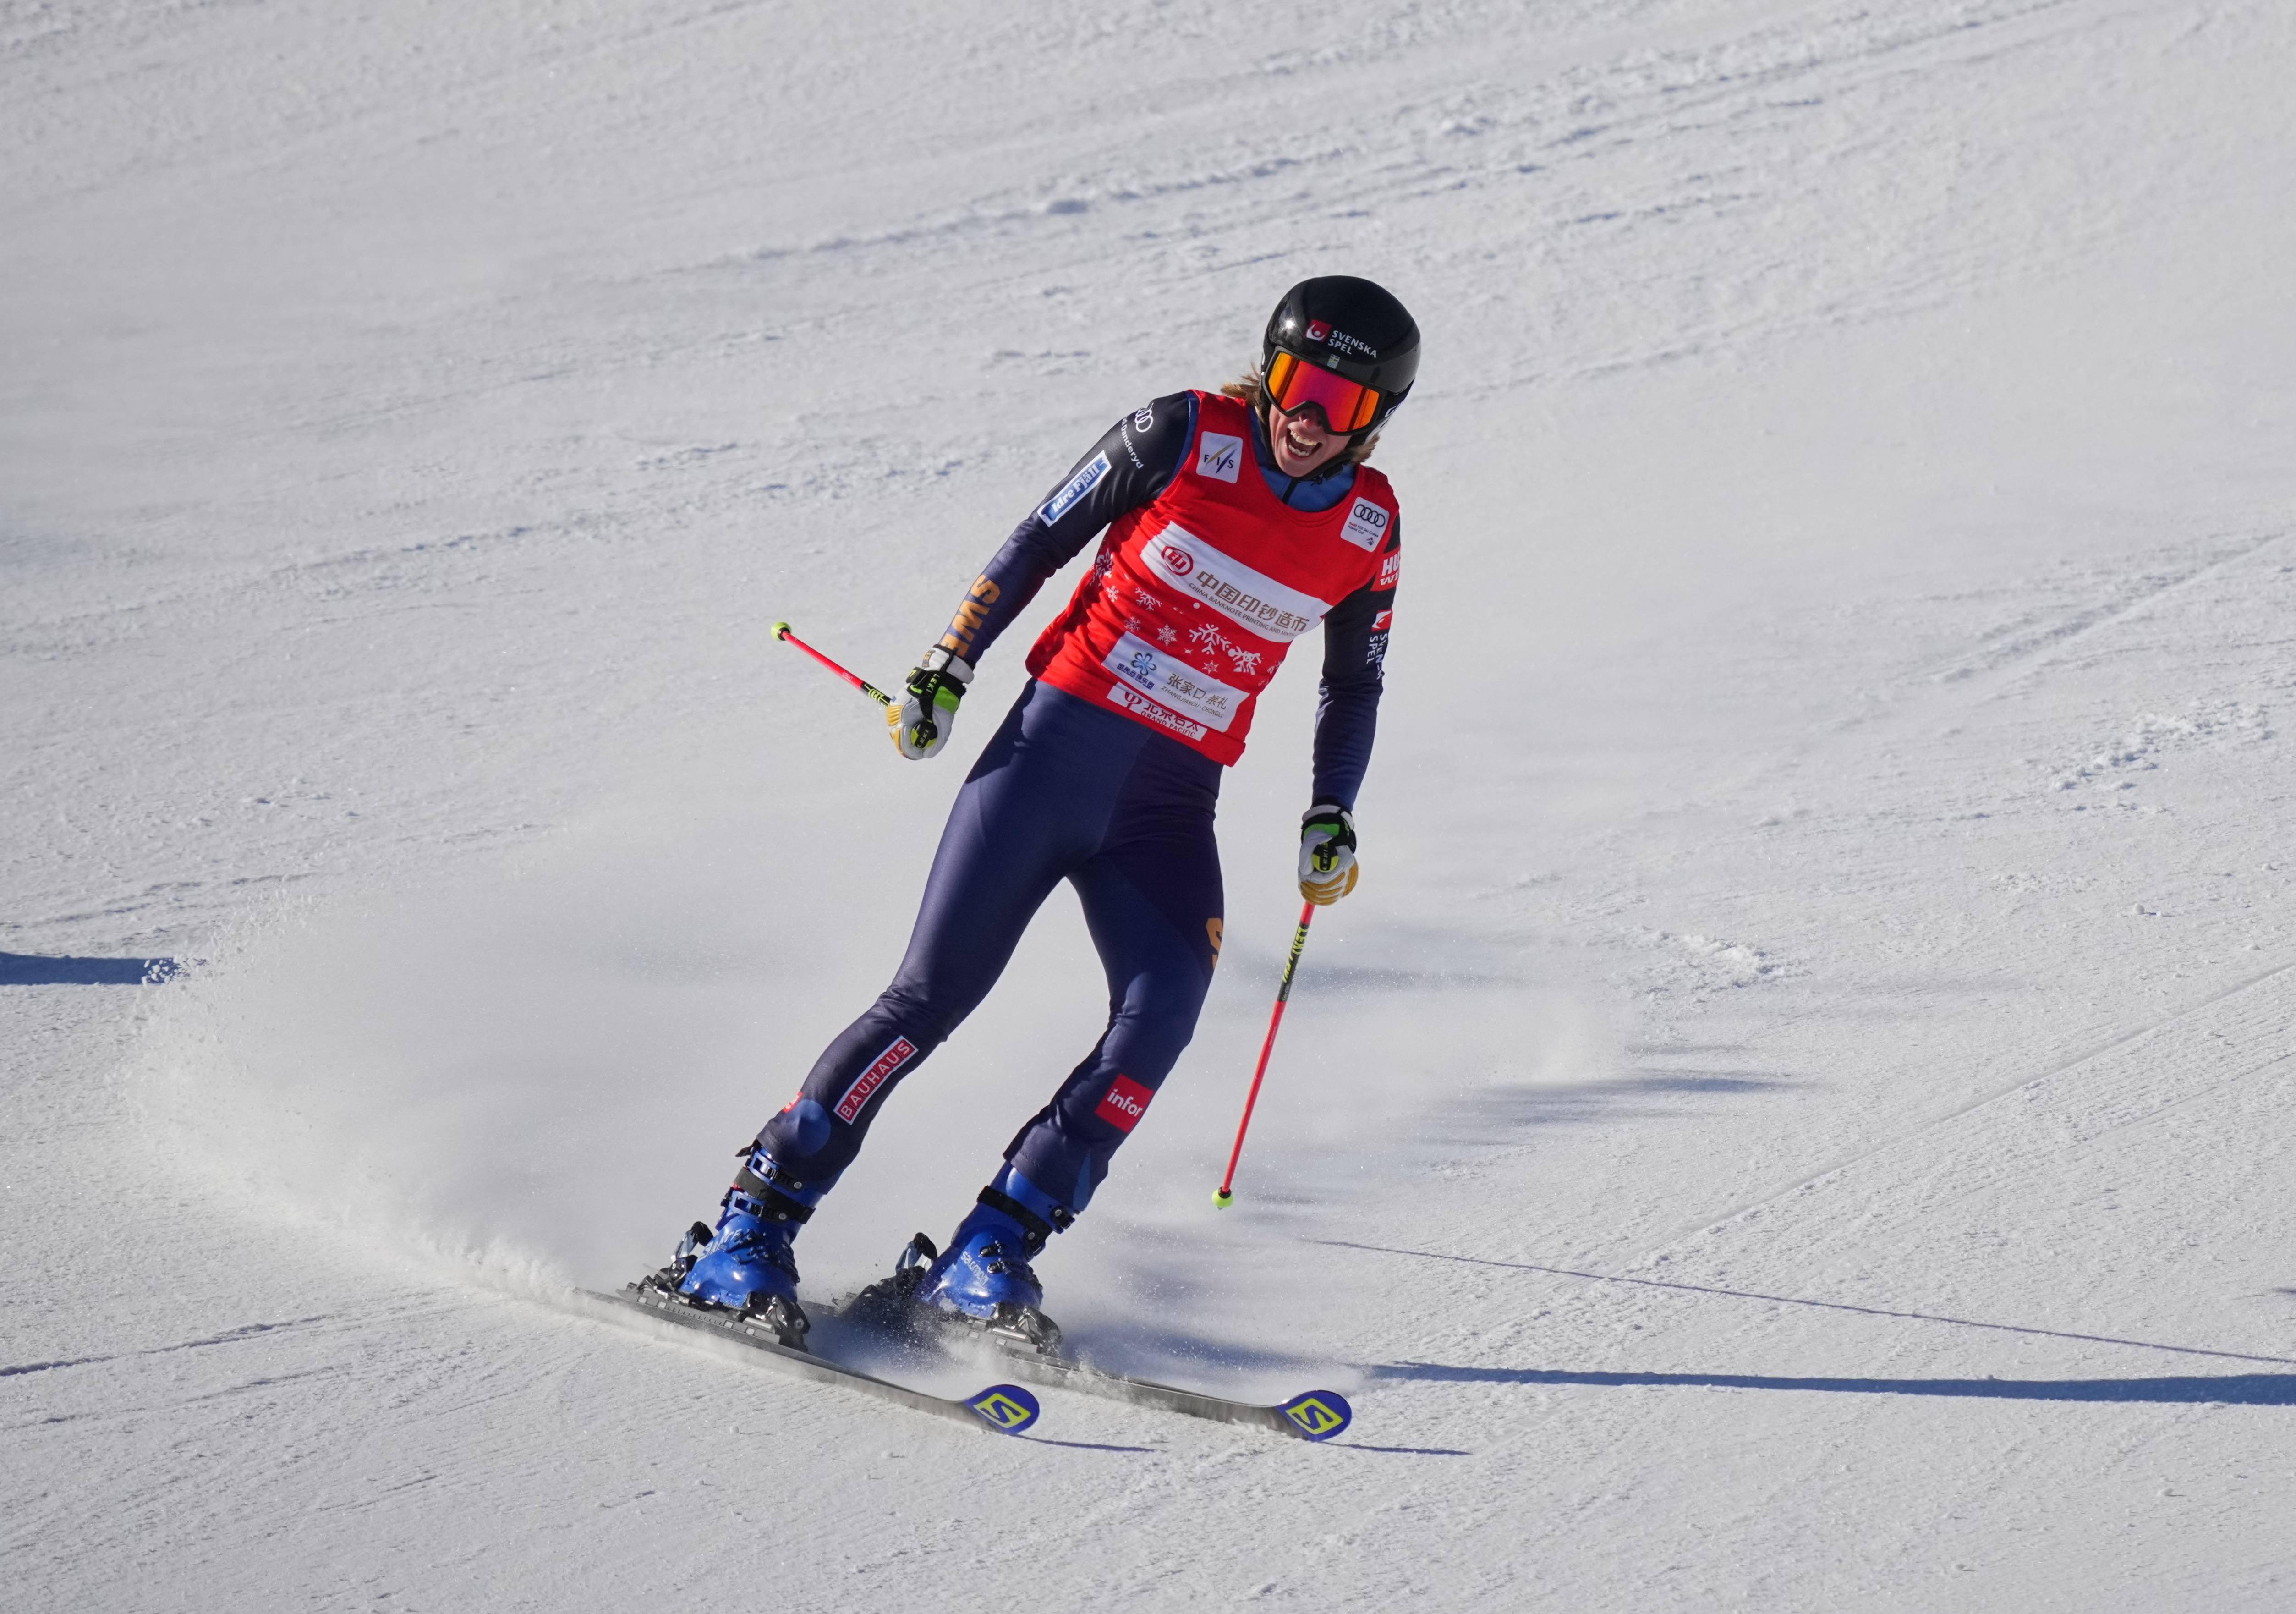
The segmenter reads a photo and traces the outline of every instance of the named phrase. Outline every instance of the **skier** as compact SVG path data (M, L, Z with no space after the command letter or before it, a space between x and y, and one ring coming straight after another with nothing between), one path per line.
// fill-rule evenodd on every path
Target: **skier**
M1369 280L1327 275L1286 291L1265 330L1260 365L1239 383L1157 397L1112 427L992 558L887 717L901 756L926 759L945 749L974 667L1046 580L1106 528L1091 570L1026 658L1030 679L960 790L938 848L906 957L883 995L822 1053L797 1094L749 1144L714 1231L697 1223L666 1276L690 1302L750 1312L794 1345L806 1332L791 1241L848 1165L890 1095L987 995L1037 909L1062 878L1076 886L1111 988L1108 1030L1006 1149L1003 1164L940 1253L919 1238L902 1291L922 1304L1046 1341L1054 1337L1030 1261L1084 1210L1192 1036L1223 941L1222 887L1213 824L1221 768L1240 758L1257 700L1294 640L1322 622L1324 653L1309 809L1303 817L1298 866L1301 894L1324 905L1351 891L1357 877L1353 805L1369 760L1399 562L1399 509L1387 479L1364 463L1382 426L1409 393L1417 367L1419 332L1401 303Z

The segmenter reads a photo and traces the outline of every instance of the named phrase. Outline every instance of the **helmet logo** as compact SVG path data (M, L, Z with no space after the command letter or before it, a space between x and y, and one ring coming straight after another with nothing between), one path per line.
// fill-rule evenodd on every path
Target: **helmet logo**
M1312 341L1324 342L1329 338L1331 328L1328 322L1314 321L1308 325L1305 332L1306 340Z

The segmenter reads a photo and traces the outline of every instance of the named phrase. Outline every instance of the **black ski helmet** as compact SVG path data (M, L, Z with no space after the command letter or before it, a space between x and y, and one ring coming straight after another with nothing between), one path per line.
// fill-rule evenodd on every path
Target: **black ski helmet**
M1381 400L1373 419L1354 435L1358 438L1376 430L1407 396L1415 377L1421 337L1414 321L1398 299L1374 282L1346 274L1311 278L1294 286L1281 298L1267 324L1263 342L1262 375L1266 375L1279 350L1381 392Z

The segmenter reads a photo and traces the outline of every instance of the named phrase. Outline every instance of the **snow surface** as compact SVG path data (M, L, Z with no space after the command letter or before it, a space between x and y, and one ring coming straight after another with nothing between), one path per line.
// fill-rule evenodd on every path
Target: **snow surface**
M14 1608L1535 1609L2280 1609L2296 1604L2296 870L2287 726L2296 698L2293 10L2268 0L1652 0L1149 6L174 4L0 6L0 1605ZM1318 921L1231 1212L1210 1203L1289 931L1313 676L1288 670L1225 798L1230 945L1201 1036L1086 1220L1042 1262L1060 1315L1099 1357L1236 1390L1346 1389L1357 1429L1324 1449L1046 1392L1042 1440L1008 1443L609 1328L560 1303L655 1262L723 1186L733 1152L894 963L947 797L1021 680L1021 630L986 664L950 759L898 762L865 703L765 635L778 616L881 679L906 668L1000 535L1105 422L1149 396L1232 375L1284 284L1330 270L1376 275L1421 314L1425 381L1380 452L1408 509L1408 555L1357 895ZM942 1233L1100 1019L1099 975L1062 896L985 1010L905 1091L800 1251L818 1292L873 1276L914 1227Z

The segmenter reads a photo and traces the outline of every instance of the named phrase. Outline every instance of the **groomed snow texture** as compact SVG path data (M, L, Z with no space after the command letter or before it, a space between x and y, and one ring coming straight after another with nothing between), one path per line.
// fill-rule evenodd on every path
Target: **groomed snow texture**
M0 1604L10 1610L2268 1610L2296 1606L2296 11L2280 0L1623 0L809 5L21 0L0 6ZM1074 574L985 662L947 758L900 762L867 703L767 635L777 617L882 683L911 664L1003 534L1108 422L1152 396L1234 376L1286 284L1341 271L1394 286L1426 331L1421 388L1378 450L1406 508L1406 552L1357 893L1317 922L1230 1211L1210 1202L1292 926L1315 645L1280 678L1222 803L1229 939L1202 1029L1086 1217L1041 1261L1055 1312L1094 1360L1244 1395L1342 1389L1358 1421L1325 1449L1046 1390L1039 1439L1000 1440L581 1316L568 1296L655 1265L724 1187L735 1151L892 969L950 793L1022 681L1021 651ZM1092 1042L1105 997L1071 897L1059 893L986 1008L903 1092L798 1250L811 1293L866 1282L918 1227L945 1237L1017 1126ZM969 1361L908 1381L962 1392L996 1375Z

